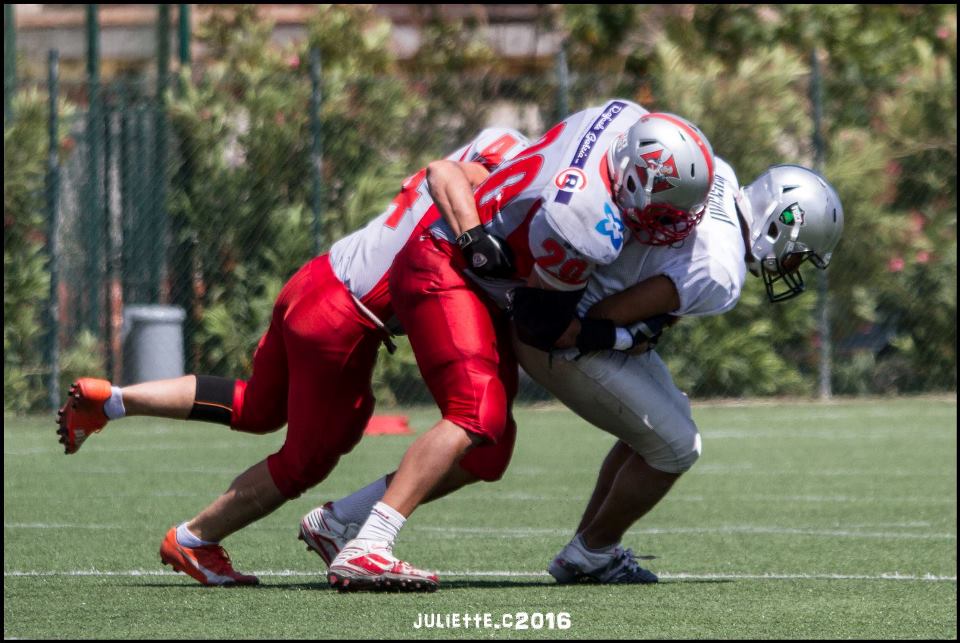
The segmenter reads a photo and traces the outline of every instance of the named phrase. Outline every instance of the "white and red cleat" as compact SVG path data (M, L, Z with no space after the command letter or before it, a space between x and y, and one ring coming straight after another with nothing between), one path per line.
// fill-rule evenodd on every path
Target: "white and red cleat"
M332 562L328 574L328 581L332 587L344 591L360 590L433 592L440 586L437 574L418 569L396 558L392 553L390 546L384 542L354 539L343 548Z
M324 561L328 568L337 555L350 540L354 538L359 531L361 525L354 523L344 523L337 519L332 510L332 502L328 502L321 506L311 511L301 520L298 538L306 543L308 549L317 553Z
M172 566L175 571L182 572L194 578L203 585L212 586L257 585L260 580L255 576L238 573L233 569L229 556L220 545L208 545L200 547L185 547L178 543L176 534L177 528L173 526L166 534L159 551L161 560L164 564Z
M91 378L80 378L70 388L66 402L59 410L57 422L60 428L56 431L60 437L59 442L64 445L66 454L76 453L87 438L94 433L100 431L106 424L108 419L103 410L104 403L110 398L112 391L111 383L106 380Z

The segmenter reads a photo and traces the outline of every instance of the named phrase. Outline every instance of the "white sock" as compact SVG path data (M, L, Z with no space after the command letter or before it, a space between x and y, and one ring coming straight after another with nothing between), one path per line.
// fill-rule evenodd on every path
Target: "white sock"
M618 545L614 544L600 549L592 549L587 546L583 539L582 534L578 534L571 543L589 563L595 566L600 566L607 563Z
M121 418L125 416L125 409L123 403L122 389L119 387L113 385L111 397L104 403L103 410L108 419L113 420Z
M362 524L367 518L376 503L380 501L385 494L387 488L386 475L374 482L351 494L333 502L331 509L335 517L341 522Z
M357 535L357 539L363 539L384 542L392 546L399 531L407 520L398 512L391 507L382 502L377 502Z
M206 541L202 540L193 534L187 527L187 522L182 522L177 528L176 537L179 544L185 547L189 547L194 548L204 546L217 544L217 542Z

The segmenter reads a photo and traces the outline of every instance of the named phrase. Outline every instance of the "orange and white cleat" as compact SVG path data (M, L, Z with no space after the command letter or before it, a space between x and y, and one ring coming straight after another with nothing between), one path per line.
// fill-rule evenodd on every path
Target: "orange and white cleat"
M159 552L162 563L171 566L175 571L185 573L204 585L211 586L255 585L260 582L257 576L238 573L234 570L227 552L219 545L208 545L200 547L186 547L179 544L176 537L177 527L172 527L167 533L161 545Z
M80 378L70 388L66 402L59 410L57 422L59 426L57 432L60 437L59 442L65 446L65 454L75 454L87 438L94 433L101 431L108 421L103 408L105 403L112 395L112 386L109 381L95 378Z
M332 510L332 501L311 511L301 520L298 538L306 543L307 549L316 552L324 561L328 567L340 551L359 531L361 525L354 523L345 523L338 520Z
M328 574L328 581L331 586L341 591L363 590L432 592L439 588L439 580L437 574L418 569L407 563L396 558L387 543L366 540L354 539L345 546L331 563Z

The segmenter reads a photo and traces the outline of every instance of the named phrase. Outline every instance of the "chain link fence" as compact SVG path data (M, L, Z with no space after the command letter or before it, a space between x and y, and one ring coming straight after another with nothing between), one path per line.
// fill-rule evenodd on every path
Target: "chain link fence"
M195 37L205 45L206 57L169 78L133 74L76 83L23 79L5 121L5 409L26 410L52 405L67 381L79 375L103 376L125 383L124 311L140 303L182 308L185 371L245 378L280 287L303 263L384 210L407 175L464 144L486 125L511 126L535 138L566 114L618 95L691 118L747 184L768 165L781 162L815 163L815 113L823 110L825 174L840 189L848 226L829 272L828 300L818 296L817 277L808 276L810 293L781 306L766 305L760 280L751 280L737 309L720 318L687 321L668 331L659 347L679 385L694 398L817 394L827 341L830 386L837 395L956 391L956 175L955 32L932 37L948 49L917 52L911 63L852 88L846 58L857 52L799 47L792 52L777 41L740 54L739 64L681 55L684 43L705 27L694 17L664 29L642 65L625 54L615 68L577 38L580 15L569 16L566 45L551 59L512 69L454 23L432 22L424 28L419 56L398 62L387 47L387 32L361 9L334 6L308 24L306 41L282 49L269 44L270 32L249 5L213 14ZM382 405L430 404L408 344L393 355L382 352L374 386ZM823 57L823 99L815 104L812 54ZM548 399L541 387L524 377L520 400ZM49 101L59 88L59 121L50 118Z

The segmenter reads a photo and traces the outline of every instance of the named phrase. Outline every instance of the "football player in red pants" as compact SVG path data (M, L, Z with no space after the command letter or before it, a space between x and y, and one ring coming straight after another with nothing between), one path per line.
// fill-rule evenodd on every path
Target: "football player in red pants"
M384 321L394 316L388 284L392 260L409 238L419 236L441 213L454 221L465 193L472 209L471 190L501 163L515 157L528 143L516 130L486 129L470 144L408 178L387 210L360 230L338 241L327 254L309 261L284 286L277 299L270 324L254 355L252 375L246 380L197 375L119 387L101 379L82 378L73 385L58 417L60 441L68 454L76 453L87 438L112 420L137 415L217 422L242 432L265 434L287 426L286 440L280 450L243 472L220 497L190 520L169 529L160 547L161 560L206 585L257 584L257 577L236 572L220 541L319 483L358 442L375 406L370 382L380 343L389 343L390 333ZM487 239L477 239L471 251L495 264L501 257ZM471 475L484 477L480 454ZM462 464L469 471L471 461Z

